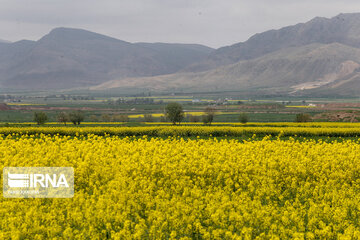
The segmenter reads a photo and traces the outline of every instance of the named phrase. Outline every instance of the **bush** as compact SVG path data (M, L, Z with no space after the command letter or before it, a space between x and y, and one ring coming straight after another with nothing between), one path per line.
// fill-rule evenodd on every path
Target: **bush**
M297 114L295 120L295 122L311 122L312 120L311 116L309 114L301 113L302 114Z
M211 125L212 119L212 117L208 115L203 115L202 118L202 120L204 124L208 124Z
M96 122L99 120L97 116L95 115L91 115L90 118L91 121Z
M102 121L106 122L110 122L111 120L111 116L108 114L102 114L101 117Z
M153 122L154 120L152 114L144 114L144 121L147 122Z
M200 117L199 116L195 116L190 114L188 115L189 119L189 122L195 122L195 123L200 121Z
M116 115L114 116L113 117L113 121L118 122L129 122L129 118L128 115Z

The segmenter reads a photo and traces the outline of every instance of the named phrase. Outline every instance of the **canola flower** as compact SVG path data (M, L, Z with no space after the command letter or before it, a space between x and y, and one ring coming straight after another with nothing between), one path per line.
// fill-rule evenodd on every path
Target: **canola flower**
M197 111L188 111L184 113L186 117L190 115L195 116L202 116L206 114L205 112ZM127 116L130 118L140 118L144 117L144 114L132 114ZM213 114L217 115L234 114L238 114L238 112L216 112ZM163 113L151 113L152 117L163 117L166 115Z
M14 106L45 106L46 104L29 103L6 103L7 105Z
M142 135L163 137L170 136L181 136L186 137L207 136L225 136L238 137L251 136L255 134L259 136L264 136L268 135L277 136L279 135L287 137L297 135L295 136L310 137L314 136L327 137L356 137L360 136L360 129L357 125L345 127L308 127L299 125L298 127L264 126L259 127L253 126L246 127L242 126L158 126L132 127L126 127L122 126L118 127L109 126L93 127L59 127L4 127L0 128L0 134L9 135L16 134L20 135L25 134L42 134L40 133L55 135L69 135L74 136L79 135L89 135L93 134L100 135L107 135L105 134L121 136L144 136Z
M0 198L0 239L360 239L360 140L353 140L325 142L308 139L300 142L292 138L288 140L271 140L266 137L260 141L249 139L248 141L207 139L184 139L180 137L152 138L145 136L141 138L110 136L100 136L92 134L71 136L49 135L40 133L31 135L0 135L0 163L2 167L64 166L75 167L75 196L70 199L14 199Z
M288 105L284 107L291 108L316 108L316 106L313 106L309 105L311 106L307 105Z
M245 124L237 122L212 122L212 126L223 125L227 126L246 127L295 127L318 128L360 128L360 123L358 122L353 123L347 122L308 122L304 123L290 122L249 122ZM82 122L81 125L121 125L126 122ZM16 124L34 125L38 124L35 122L14 122L8 123L2 122L1 124L18 125ZM145 125L172 125L172 122L144 122ZM192 125L197 126L195 125L201 126L205 125L201 122L183 122L182 124L183 126ZM45 125L63 125L62 123L56 122L46 122ZM163 114L156 115L153 114L154 118L160 116ZM132 115L137 117L141 117L144 115Z
M245 124L237 122L212 122L212 126L221 125L227 125L249 127L305 127L310 128L308 127L325 128L358 128L360 127L360 123L358 122L353 123L347 122L307 122L303 123L293 122L249 122ZM145 122L146 125L172 125L172 123L168 122ZM184 122L183 125L203 125L203 123L199 122Z
M80 124L85 125L120 125L126 123L124 122L83 122ZM7 123L3 122L2 124L15 125L19 124L32 125L37 125L37 123L35 122L13 122ZM46 125L63 125L63 123L55 122L47 122L43 124ZM69 123L67 124L71 124L73 123Z

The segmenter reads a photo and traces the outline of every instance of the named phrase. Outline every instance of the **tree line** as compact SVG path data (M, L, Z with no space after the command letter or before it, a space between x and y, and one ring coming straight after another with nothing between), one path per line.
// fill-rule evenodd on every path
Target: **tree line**
M179 124L185 119L185 113L181 104L174 102L166 105L165 110L165 118L169 121L173 123L174 125ZM84 121L85 117L83 111L75 111L68 113L64 112L60 112L57 116L57 121L66 125L69 121L75 125L80 125L80 123ZM216 112L216 108L210 106L205 108L203 116L197 116L189 115L189 122L198 122L202 121L206 125L211 125L214 119ZM48 121L48 115L44 112L34 112L34 120L38 125L43 124ZM301 113L296 115L295 122L308 122L312 121L311 116L308 114ZM249 121L249 116L245 113L240 113L238 117L238 121L245 124ZM119 115L116 119L123 122L128 122L129 120L128 116L124 115ZM150 114L144 114L144 118L145 122L152 122L154 117ZM108 115L103 115L104 120L110 121L111 117Z
M84 121L85 117L82 111L75 111L68 113L62 112L57 115L57 121L66 125L67 122L71 122L75 125L80 125L81 122ZM34 115L34 121L39 125L46 123L48 121L48 117L46 113L44 112L35 112Z
M167 120L173 123L174 125L179 124L185 119L185 113L181 104L174 102L168 104L165 108L165 118L161 120ZM75 111L68 113L64 112L60 112L56 117L58 122L66 125L69 121L75 125L80 125L80 123L84 121L85 117L83 111ZM204 115L198 116L189 115L190 122L199 122L201 121L205 124L210 126L213 121L216 113L216 109L212 107L207 107L204 111ZM48 120L48 115L44 112L34 112L34 121L39 125L45 124ZM245 113L240 113L239 117L239 121L244 124L248 122L250 117ZM124 115L119 115L116 119L123 122L128 122L129 120L128 116ZM150 114L144 114L144 118L145 122L152 122L154 117ZM106 121L110 121L111 119L110 115L105 114L101 117Z

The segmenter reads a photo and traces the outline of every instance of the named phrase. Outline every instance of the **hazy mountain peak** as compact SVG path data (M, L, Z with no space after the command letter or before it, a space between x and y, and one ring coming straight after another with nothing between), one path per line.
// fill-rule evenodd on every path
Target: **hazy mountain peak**
M174 73L195 62L204 59L212 49L201 45L183 44L134 44L82 29L60 27L52 30L38 41L23 41L0 47L0 69L2 73L0 77L0 83L4 86L16 88L25 88L29 89L38 88L46 89L57 88L68 88L94 85L112 79L118 78L151 76Z
M11 43L11 42L6 40L0 39L0 43Z
M220 48L212 53L207 60L196 64L187 69L190 71L201 71L224 65L234 63L243 60L250 60L281 49L297 46L302 46L313 43L320 43L327 44L336 42L353 47L360 47L360 13L350 13L348 14L341 14L332 18L316 17L305 23L301 23L276 30L271 30L261 33L256 34L251 37L247 41L234 44L226 47Z
M355 12L351 13L341 13L337 15L334 17L333 17L334 19L349 18L360 18L360 13L358 12Z
M27 40L18 40L20 41L13 42L12 45L28 45L33 44L37 41Z
M42 38L41 37L40 41L52 40L65 41L82 41L87 40L85 41L97 40L102 41L100 40L111 41L116 41L120 42L127 43L127 42L114 38L104 35L89 31L81 29L71 28L60 27L52 30L46 35Z
M317 17L307 22L255 34L249 40L215 50L198 44L148 43L130 43L86 30L70 28L56 28L37 42L26 41L9 44L1 44L0 53L0 83L5 87L50 89L95 86L101 84L96 88L130 87L136 89L172 90L176 89L194 91L216 91L227 90L256 91L300 94L310 91L332 89L332 93L337 93L337 88L342 88L341 94L360 92L360 13L339 14L332 18Z

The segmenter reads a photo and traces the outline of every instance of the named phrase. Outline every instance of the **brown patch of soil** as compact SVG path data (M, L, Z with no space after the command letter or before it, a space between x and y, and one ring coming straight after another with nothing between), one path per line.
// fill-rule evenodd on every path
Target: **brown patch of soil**
M0 110L11 110L11 107L4 103L0 103Z
M347 110L349 111L344 111L330 112L318 114L313 117L314 121L316 119L324 119L333 122L359 122L360 120L360 113L359 111L355 111Z

